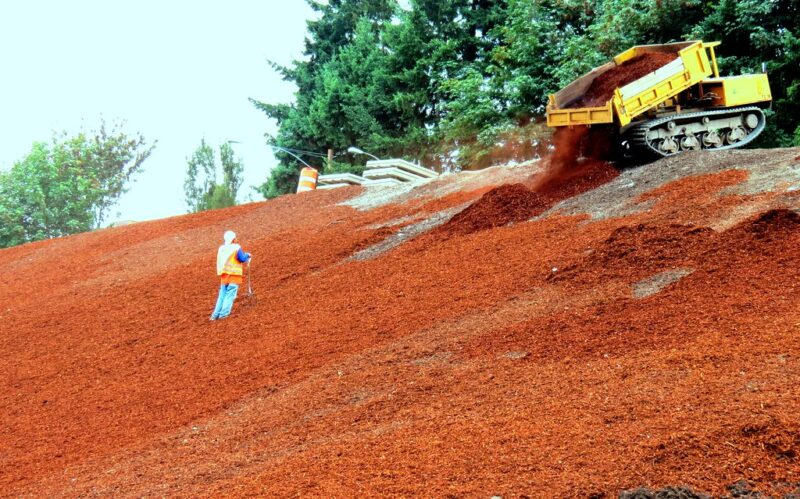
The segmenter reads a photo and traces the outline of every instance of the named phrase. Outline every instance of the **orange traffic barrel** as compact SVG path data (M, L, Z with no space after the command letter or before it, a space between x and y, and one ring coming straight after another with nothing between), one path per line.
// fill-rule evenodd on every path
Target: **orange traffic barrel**
M317 170L313 168L308 167L304 167L301 171L298 185L297 189L297 193L308 191L316 190L317 181L319 174Z

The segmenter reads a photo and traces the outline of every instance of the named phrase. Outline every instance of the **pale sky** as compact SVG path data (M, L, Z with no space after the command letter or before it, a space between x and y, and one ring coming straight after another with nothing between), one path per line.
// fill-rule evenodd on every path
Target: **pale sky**
M245 161L245 180L238 197L244 202L253 192L249 186L261 184L276 161L264 142L264 132L276 133L276 124L249 102L248 97L269 102L292 102L295 86L286 82L265 62L269 59L285 65L302 56L307 20L315 16L304 0L161 1L149 0L72 0L67 2L55 0L0 1L0 168L5 170L28 153L34 141L49 141L53 131L65 130L71 134L99 127L101 118L126 120L125 132L140 132L150 141L159 140L155 150L111 214L110 220L147 220L186 213L183 190L187 160L203 138L217 149L222 142L235 139L234 150Z

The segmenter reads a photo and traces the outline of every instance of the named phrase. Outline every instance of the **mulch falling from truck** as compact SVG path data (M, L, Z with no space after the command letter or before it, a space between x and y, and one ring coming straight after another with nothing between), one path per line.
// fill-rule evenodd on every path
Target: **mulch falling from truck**
M560 201L597 187L615 178L619 174L614 167L596 157L606 152L608 148L594 142L610 141L610 137L589 136L590 130L584 127L558 129L551 140L552 150L543 160L544 172L538 176L530 186L519 184L501 186L487 193L479 200L455 216L437 231L441 235L466 234L489 228L527 220L542 213ZM678 55L671 53L645 52L607 71L595 79L580 100L572 104L571 107L590 107L604 104L611 98L615 89L636 80L676 59Z
M549 154L541 160L542 169L526 183L502 185L484 194L481 198L453 217L435 232L444 237L457 234L468 234L485 229L528 220L544 212L563 200L595 188L616 178L620 174L611 164L594 157L584 157L589 131L586 127L560 128L551 137Z
M602 162L590 161L571 169L559 170L553 173L547 172L541 175L547 177L529 187L522 183L502 185L486 193L478 200L457 214L436 231L442 235L467 234L490 228L528 220L546 211L560 201L587 191L612 180L620 173L609 164Z

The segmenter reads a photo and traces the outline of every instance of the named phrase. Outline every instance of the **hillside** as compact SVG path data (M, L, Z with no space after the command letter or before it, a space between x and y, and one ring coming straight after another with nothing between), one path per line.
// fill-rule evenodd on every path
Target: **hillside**
M800 493L800 214L800 149L690 153L620 173L600 163L565 176L547 176L536 163L447 176L421 186L320 191L227 209L120 227L0 250L0 374L0 490L3 496L241 496L616 497L622 490L683 486L718 496L750 488L778 497ZM208 322L218 289L212 262L225 229L236 230L245 249L254 253L253 280L257 300L239 299L230 320Z

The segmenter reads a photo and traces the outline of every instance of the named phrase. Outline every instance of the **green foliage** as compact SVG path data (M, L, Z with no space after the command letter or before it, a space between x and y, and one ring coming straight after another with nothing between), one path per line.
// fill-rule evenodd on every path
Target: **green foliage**
M272 169L270 176L264 184L255 189L267 199L271 199L287 193L295 193L299 179L300 170L292 166L283 164L280 164Z
M364 147L370 147L372 135L383 135L382 123L391 118L384 106L387 87L386 54L380 50L377 35L373 32L369 22L363 20L356 26L352 42L345 46L319 73L315 94L309 105L307 120L312 134L324 141L316 146L321 150L332 148L342 151L352 144L359 143Z
M333 0L325 3L308 0L313 9L321 14L319 19L309 22L305 54L308 60L295 62L291 69L272 64L286 79L295 83L298 88L294 104L272 104L251 100L255 106L277 121L280 128L277 137L269 137L269 143L289 149L324 152L331 148L340 153L353 144L366 149L375 149L392 131L392 91L389 87L388 54L382 39L382 28L393 16L397 8L395 0ZM277 153L281 165L272 170L269 179L257 189L267 198L295 191L299 170L295 158L289 155ZM354 165L359 160L350 158ZM322 165L314 163L321 171Z
M187 171L184 183L185 198L189 212L197 212L212 209L218 209L235 205L238 191L242 183L243 166L241 160L234 157L234 152L230 143L223 143L220 147L220 160L223 178L221 183L217 183L217 167L214 149L201 138L201 144L187 161Z
M720 51L724 53L724 57L717 58L722 74L735 74L759 72L763 63L767 63L773 98L774 114L768 117L768 127L756 143L759 147L779 147L791 144L800 113L800 39L797 35L800 31L800 7L794 0L776 0L767 2L751 0L722 0L713 7L706 18L691 29L693 36L722 41Z
M362 175L365 169L365 164L350 164L352 163L334 161L330 166L326 167L325 172L326 174L337 173L352 173L356 175Z
M9 172L0 173L0 248L33 241L83 232L100 226L111 208L125 191L130 180L156 146L148 144L140 134L129 136L121 130L121 124L114 124L110 128L103 122L98 130L80 133L71 137L65 132L54 136L51 143L34 143L30 153L23 159L15 163Z
M371 29L376 29L383 23L391 19L395 12L397 5L395 0L331 0L324 2L312 0L306 0L313 10L321 14L319 19L307 22L309 36L306 40L306 54L312 56L311 64L325 64L335 56L340 48L351 42L358 23L364 21L371 25Z
M187 172L184 187L185 197L189 212L197 212L208 209L208 199L213 191L216 184L216 167L213 148L206 144L204 139L201 139L201 143L187 162Z
M235 202L236 195L243 181L242 175L243 171L243 165L240 159L235 159L233 149L230 143L224 143L220 148L220 153L221 165L223 173L223 186L225 186L228 192L232 197L233 202Z
M440 169L480 167L534 151L546 130L530 124L542 121L549 94L633 45L664 43L693 39L721 42L719 63L724 75L760 71L762 61L768 64L775 106L759 145L775 146L798 142L800 107L800 7L794 0L602 0L595 2L580 0L407 0L402 9L392 0L341 0L311 3L321 18L310 23L304 61L297 61L289 68L273 66L298 86L294 104L253 103L280 125L272 144L311 151L342 150L353 144L383 157L404 157ZM272 193L292 192L290 169L277 168ZM294 159L284 155L282 165L294 164ZM362 158L343 158L355 166Z

